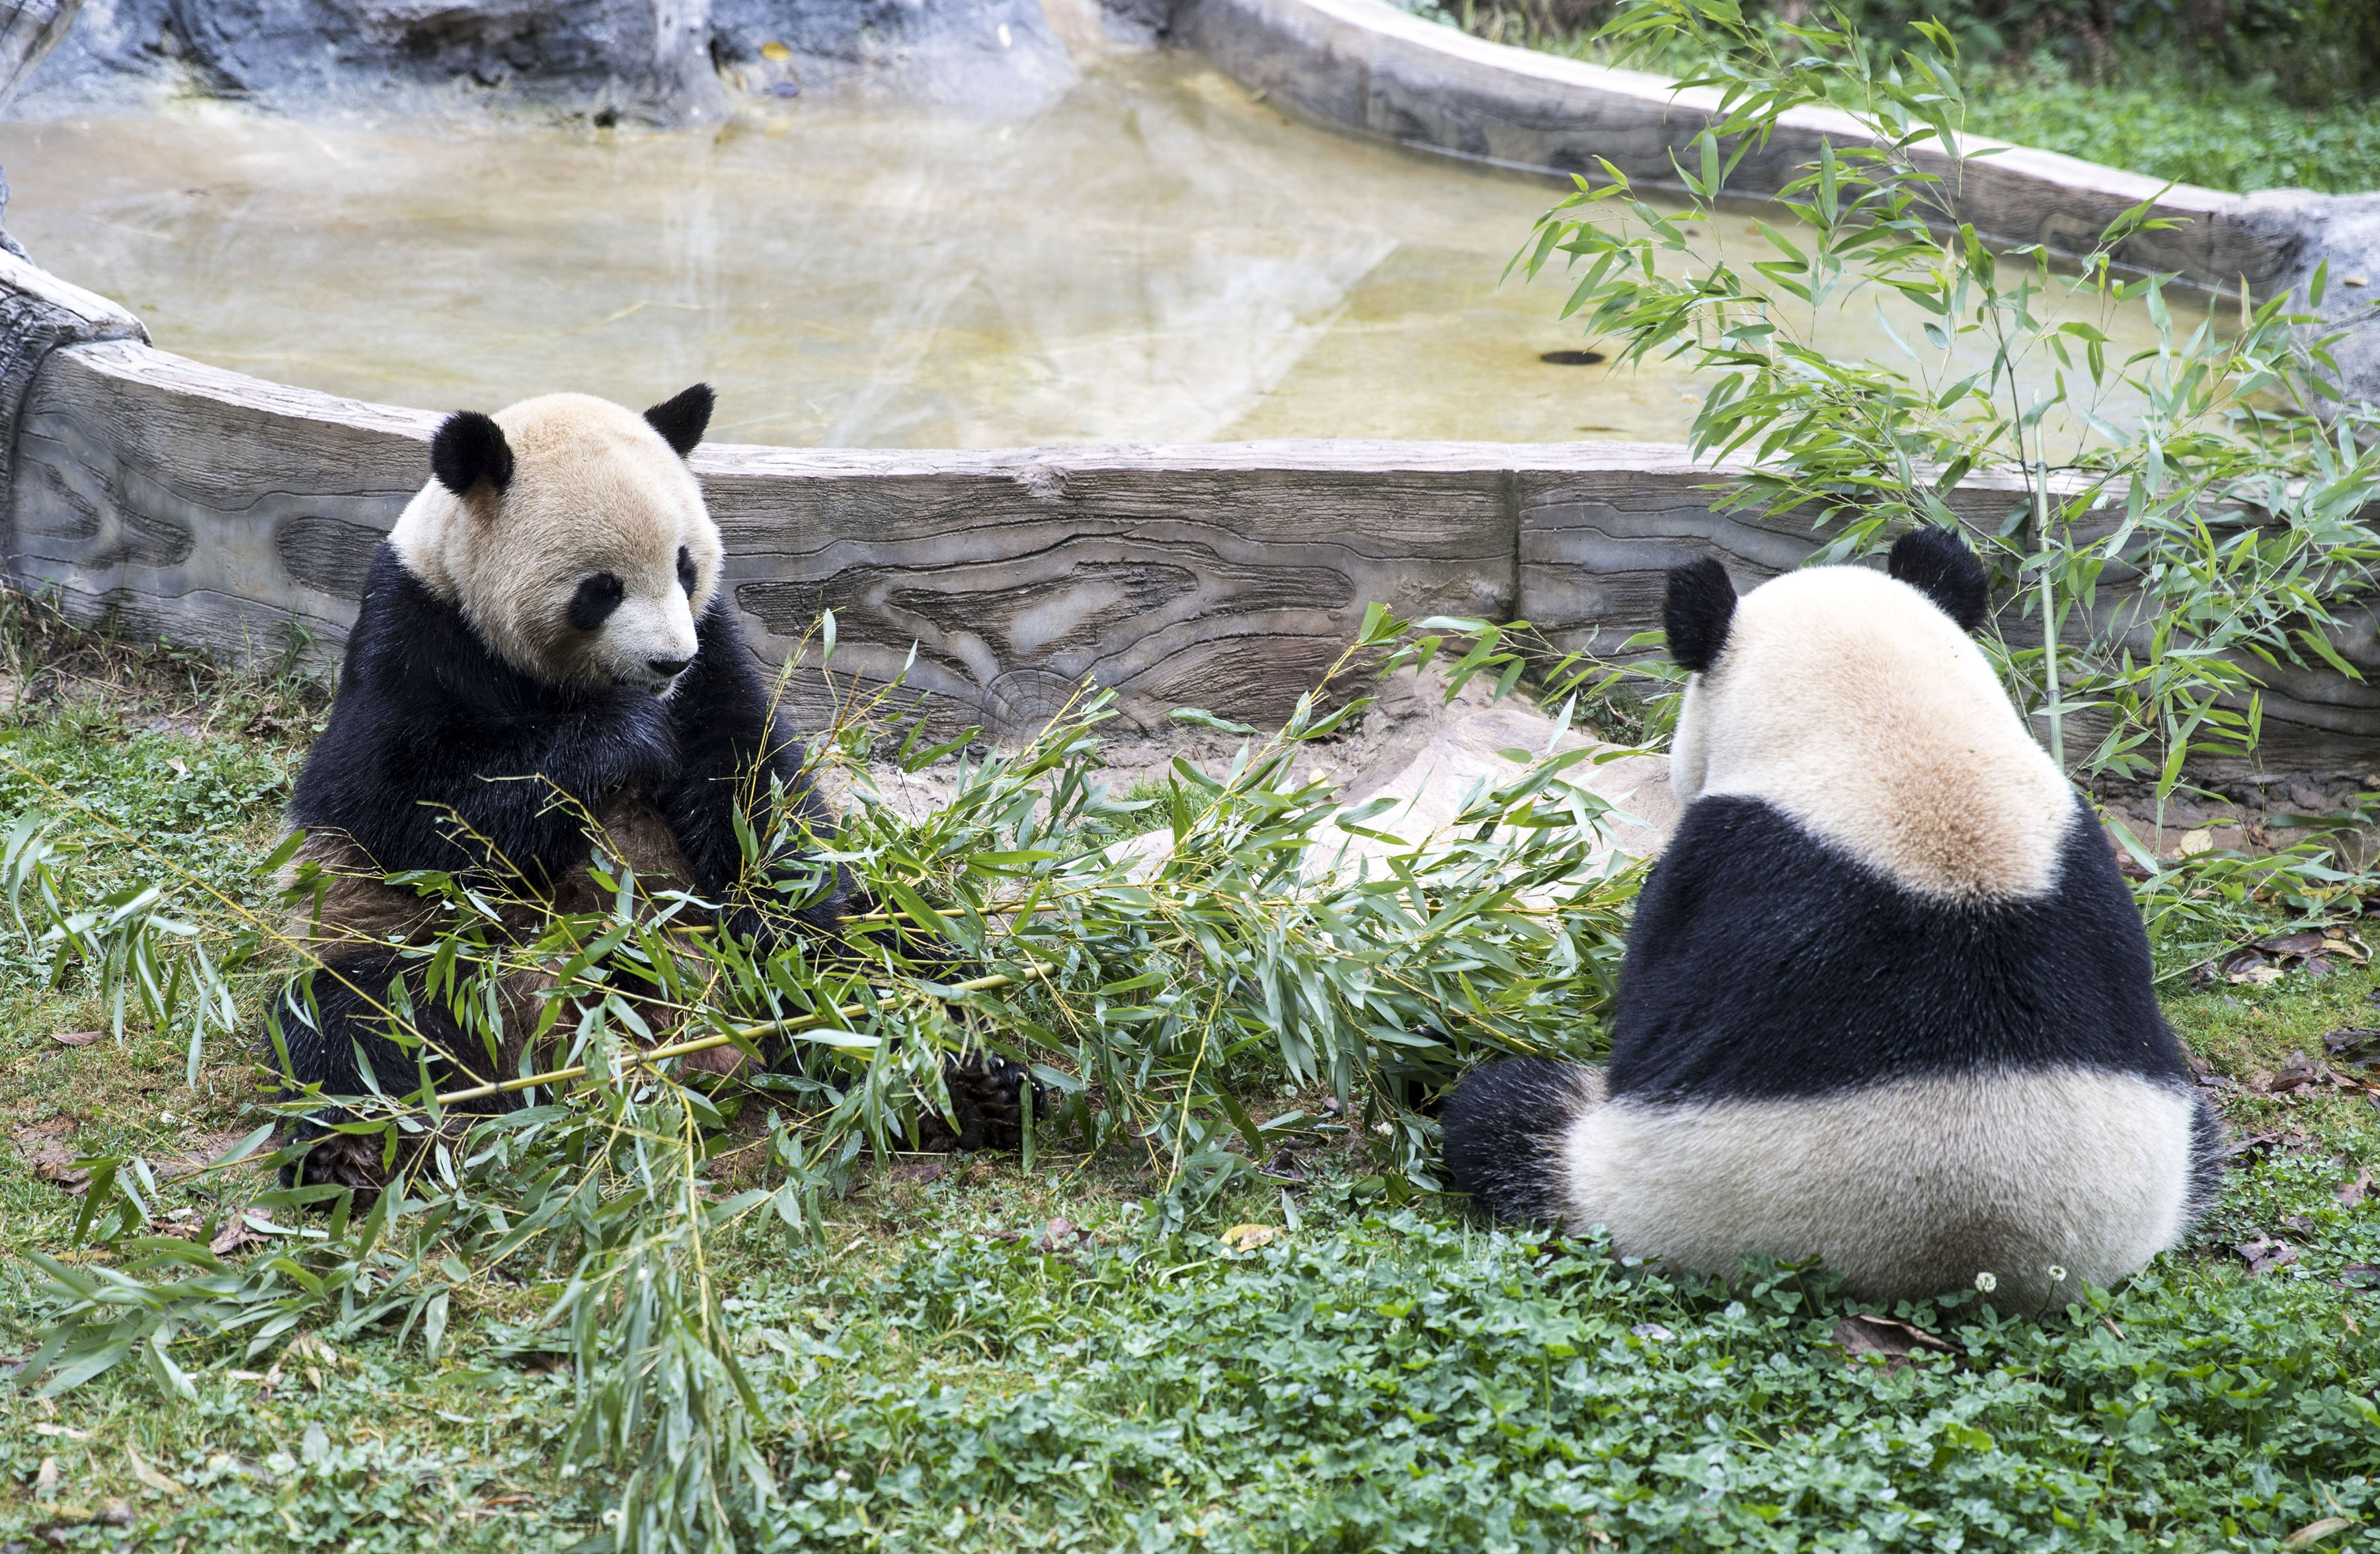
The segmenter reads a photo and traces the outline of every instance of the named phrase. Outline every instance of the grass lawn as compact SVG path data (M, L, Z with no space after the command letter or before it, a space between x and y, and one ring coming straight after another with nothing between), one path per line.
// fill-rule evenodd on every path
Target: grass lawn
M2336 194L2380 189L2380 101L2349 96L2320 106L2293 105L2263 79L2241 79L2172 54L2135 52L2110 56L2097 76L2076 75L2047 53L2034 60L1969 61L1962 74L1969 131L2173 181L2238 193L2300 187ZM1599 63L1617 63L1609 44L1598 42L1592 30L1563 31L1544 28L1523 1L1395 0L1416 13L1496 41ZM1689 55L1631 61L1638 68L1682 71L1692 67Z
M2380 102L2341 102L2318 110L2293 106L2260 84L2153 61L2141 61L2102 83L2075 78L2051 63L2030 68L1985 68L1969 79L1971 131L2182 183L2240 193L2296 187L2340 194L2380 188Z
M1123 1158L936 1159L867 1170L820 1242L792 1245L747 1220L717 1271L741 1310L780 1497L748 1547L845 1549L1376 1549L2278 1548L2380 1546L2379 1364L2380 1204L2342 1186L2380 1152L2380 1111L2354 1089L2261 1094L2261 1079L2340 1026L2380 1026L2366 972L2173 995L2168 1014L2227 1087L2234 1128L2258 1137L2200 1243L2080 1310L2039 1322L1997 1317L1975 1294L1890 1313L1939 1340L1902 1359L1847 1354L1848 1341L1902 1329L1853 1323L1817 1277L1785 1269L1730 1290L1661 1278L1591 1245L1476 1227L1449 1201L1367 1197L1363 1135L1317 1135L1294 1151L1294 1184L1239 1190L1203 1230L1148 1235L1147 1162ZM491 1280L455 1309L441 1359L387 1331L333 1347L310 1338L251 1357L240 1342L184 1337L173 1347L198 1401L176 1401L135 1363L52 1399L0 1390L0 1546L166 1549L562 1549L597 1532L613 1485L559 1476L556 1440L577 1380L532 1322L552 1292ZM32 635L19 624L14 685L29 700L0 731L0 822L64 791L121 828L67 826L126 880L170 864L238 894L274 838L287 783L321 711L298 688L212 676L197 662ZM157 1162L202 1159L253 1125L254 1054L231 1038L207 1051L192 1091L178 1043L140 1030L71 1046L55 1038L108 1024L89 998L34 986L14 942L0 960L0 1353L30 1354L45 1308L25 1251L67 1256L77 1201L55 1181L74 1154L137 1150ZM2295 1255L2253 1272L2234 1246L2283 1241ZM28 678L45 654L67 673Z

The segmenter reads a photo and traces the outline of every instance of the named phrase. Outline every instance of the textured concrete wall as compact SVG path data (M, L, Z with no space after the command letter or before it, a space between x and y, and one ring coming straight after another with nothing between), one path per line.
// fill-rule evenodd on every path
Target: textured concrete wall
M1130 722L1152 727L1181 704L1255 722L1280 719L1350 639L1365 608L1535 621L1562 645L1609 651L1658 623L1665 569L1699 553L1719 556L1743 587L1802 562L1815 541L1801 521L1713 512L1715 472L1674 447L1602 443L1551 445L1290 442L947 453L704 445L692 459L726 541L729 588L764 659L797 652L822 608L837 613L839 678L887 681L916 653L907 679L943 727L979 721L1004 736L1035 729L1087 677L1119 690ZM153 350L121 310L0 254L0 568L17 587L54 590L71 613L242 657L278 654L295 629L325 656L345 637L371 550L427 476L426 445L436 417L280 386ZM2335 675L2289 677L2267 699L2267 764L2291 770L2366 771L2380 743L2380 691ZM2014 486L1978 479L1955 493L1972 521L1993 528L2021 499ZM2341 648L2380 679L2380 642L2362 618ZM823 717L828 686L811 673L795 681L808 718Z

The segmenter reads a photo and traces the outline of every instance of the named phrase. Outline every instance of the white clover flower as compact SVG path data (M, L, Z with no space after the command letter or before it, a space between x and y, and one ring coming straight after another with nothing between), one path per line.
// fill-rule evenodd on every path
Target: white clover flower
M2063 1282L2068 1277L2068 1270L2058 1265L2051 1265L2048 1269L2048 1274L2053 1282Z
M1980 1293L1990 1293L1997 1289L1997 1277L1987 1269L1977 1273L1974 1281L1974 1286Z

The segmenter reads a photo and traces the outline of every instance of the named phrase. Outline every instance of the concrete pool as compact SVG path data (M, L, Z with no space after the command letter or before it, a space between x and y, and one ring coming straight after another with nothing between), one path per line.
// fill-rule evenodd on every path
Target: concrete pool
M1558 188L1547 179L1430 158L1295 123L1191 54L1167 51L1109 57L1046 109L1014 117L820 95L749 107L722 130L600 129L483 113L446 119L280 116L230 102L182 101L151 114L0 124L0 160L15 190L8 226L45 268L126 305L163 349L279 382L413 408L489 407L561 386L642 404L701 377L722 391L718 440L804 446L957 448L1325 437L1529 443L1685 440L1701 386L1673 365L1548 364L1545 355L1613 350L1559 320L1562 285L1502 273ZM1823 349L1864 354L1890 347L1866 297L1815 322ZM1749 207L1702 225L1703 257L1768 258ZM2082 314L2117 339L2116 358L2154 340L2142 309ZM2177 301L2180 328L2203 316Z

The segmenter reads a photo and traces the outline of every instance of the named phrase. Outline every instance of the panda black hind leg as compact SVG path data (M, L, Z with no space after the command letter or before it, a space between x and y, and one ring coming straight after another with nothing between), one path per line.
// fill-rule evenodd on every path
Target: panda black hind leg
M375 1087L392 1099L410 1094L420 1086L421 1050L391 1037L390 982L405 966L395 956L346 960L326 966L288 988L276 1013L289 1063L284 1079L300 1085L317 1085L325 1095L368 1096ZM374 1192L385 1182L383 1139L380 1133L349 1135L336 1131L353 1113L334 1106L301 1118L289 1135L292 1142L310 1146L302 1156L281 1168L283 1186L324 1184ZM482 1081L504 1064L502 1053L492 1065L485 1058L484 1044L473 1038L438 1002L415 997L412 1002L412 1026L428 1048L431 1082L443 1088ZM464 1115L510 1110L511 1098L496 1097L454 1109Z
M1445 1103L1440 1117L1445 1161L1455 1186L1495 1219L1521 1223L1561 1220L1568 1204L1564 1148L1580 1118L1602 1103L1607 1089L1604 1069L1536 1058L1513 1058L1484 1065L1467 1074Z
M1035 1119L1043 1116L1050 1093L1033 1080L1025 1066L992 1053L980 1052L944 1058L942 1075L957 1127L929 1111L920 1122L920 1145L928 1152L970 1151L985 1149L1013 1152L1021 1148L1026 1130L1026 1099L1029 1089Z

